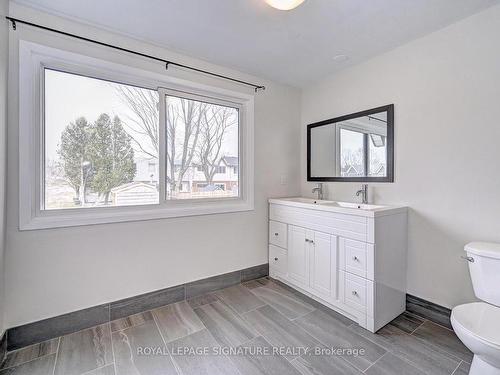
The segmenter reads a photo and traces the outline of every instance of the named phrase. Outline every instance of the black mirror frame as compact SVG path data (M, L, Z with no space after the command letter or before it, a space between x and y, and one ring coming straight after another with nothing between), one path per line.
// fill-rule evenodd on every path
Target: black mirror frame
M330 119L310 124L307 127L307 181L327 182L331 181L342 182L394 182L394 104L392 104L383 106ZM386 111L387 113L387 175L384 177L311 177L311 129L317 127L325 125L374 114Z

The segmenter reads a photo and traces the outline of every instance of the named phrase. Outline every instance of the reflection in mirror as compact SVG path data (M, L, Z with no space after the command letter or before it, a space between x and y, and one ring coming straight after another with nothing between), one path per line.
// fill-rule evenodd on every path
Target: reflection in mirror
M392 181L393 160L392 156L393 148L393 105L382 107L309 125L308 130L308 181Z

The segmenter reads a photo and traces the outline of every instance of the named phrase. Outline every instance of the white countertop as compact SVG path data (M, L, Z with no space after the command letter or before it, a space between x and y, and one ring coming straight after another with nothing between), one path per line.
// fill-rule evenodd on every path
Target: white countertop
M365 204L350 202L346 202L323 200L319 200L310 198L298 197L288 197L284 198L275 198L269 199L269 203L303 208L324 211L340 213L359 216L370 217L382 216L395 214L401 212L405 212L408 208L405 206L393 206L385 205Z

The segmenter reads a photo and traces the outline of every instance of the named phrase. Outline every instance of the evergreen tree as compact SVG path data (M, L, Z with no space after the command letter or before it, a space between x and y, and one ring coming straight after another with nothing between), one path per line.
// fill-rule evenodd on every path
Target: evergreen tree
M61 134L61 140L58 151L62 162L63 171L68 182L75 191L75 196L84 203L85 191L90 175L88 168L85 167L89 160L88 155L89 131L90 126L84 117L78 117L76 121L69 124Z
M131 143L131 138L125 131L120 120L116 115L112 122L108 114L102 113L93 125L90 133L89 151L90 159L94 173L91 184L92 189L104 198L106 204L108 203L111 190L113 188L133 180L136 172L136 166L134 162L134 152Z

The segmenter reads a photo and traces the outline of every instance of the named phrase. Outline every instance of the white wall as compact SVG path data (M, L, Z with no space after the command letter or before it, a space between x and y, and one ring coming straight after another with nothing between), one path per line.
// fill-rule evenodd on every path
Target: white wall
M311 148L311 176L336 176L336 154L335 150L336 138L336 124L330 124L327 126L323 126L312 128L311 133L311 143L314 147Z
M4 272L5 229L5 224L6 212L5 207L6 161L7 156L6 151L7 106L7 82L8 60L8 24L4 17L8 14L8 0L0 0L0 339L5 329L4 320L5 303L4 296L4 289L5 285Z
M300 93L295 89L179 55L158 47L34 11L11 3L11 15L57 28L153 54L238 78L266 84L268 90L255 96L255 210L250 212L69 228L63 229L19 232L18 228L17 67L18 37L40 42L48 42L91 55L164 73L164 65L70 39L64 40L51 34L18 26L18 31L10 33L10 50L8 156L8 206L6 268L6 325L10 327L142 293L267 262L267 198L274 196L298 195L300 174L297 168L301 157L297 152L300 142ZM171 70L168 74L247 92L251 89L196 74ZM280 175L287 175L288 185L280 185Z
M378 202L398 204L403 203L410 207L409 222L408 293L415 295L448 307L474 299L466 262L460 259L465 243L476 240L500 242L500 50L499 45L500 25L500 6L496 6L371 60L342 72L304 90L302 100L302 194L311 196L312 183L306 183L305 166L305 124L390 103L395 103L395 182L391 184L371 184L372 199ZM357 199L354 194L359 187L357 183L328 183L329 198L352 201Z

